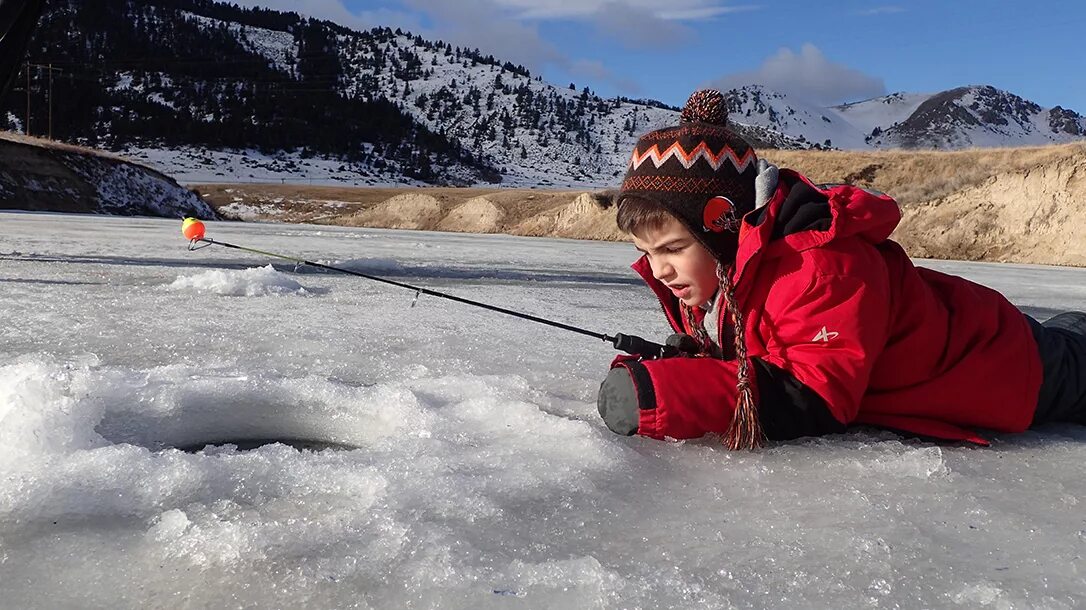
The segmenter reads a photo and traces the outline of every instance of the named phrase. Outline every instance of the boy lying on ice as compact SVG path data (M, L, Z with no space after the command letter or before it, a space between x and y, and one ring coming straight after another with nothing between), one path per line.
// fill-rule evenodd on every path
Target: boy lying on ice
M841 432L853 424L873 425L922 436L987 444L973 429L1020 432L1035 424L1057 421L1086 423L1086 313L1064 313L1042 324L1025 315L999 293L964 279L914 266L902 248L888 237L901 219L898 206L891 197L846 185L816 185L800 174L760 161L751 147L728 128L725 100L718 91L697 91L684 107L679 125L644 134L635 147L616 202L619 227L631 235L643 255L633 266L659 298L684 357L648 360L618 356L599 391L598 409L608 427L616 433L685 439L716 432L732 450L755 448L765 441Z

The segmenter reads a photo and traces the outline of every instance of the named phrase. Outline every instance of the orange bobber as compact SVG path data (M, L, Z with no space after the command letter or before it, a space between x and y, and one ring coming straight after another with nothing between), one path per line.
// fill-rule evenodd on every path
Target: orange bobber
M182 229L182 233L184 237L190 240L200 240L204 238L205 234L205 225L198 219L189 217L184 219Z

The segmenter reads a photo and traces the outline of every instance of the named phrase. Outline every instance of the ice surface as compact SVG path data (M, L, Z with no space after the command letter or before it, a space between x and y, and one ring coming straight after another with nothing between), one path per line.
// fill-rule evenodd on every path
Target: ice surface
M775 445L758 453L728 453L711 439L676 444L613 436L598 420L593 398L613 352L602 342L423 295L412 308L413 292L216 247L188 252L175 220L1 213L0 273L0 605L13 608L400 607L474 608L859 607L1075 608L1086 605L1085 428L1065 425L996 440L992 449L934 445L871 430ZM208 234L216 239L369 272L604 332L629 332L659 339L666 334L656 302L627 267L635 251L627 244L287 225L209 222ZM1061 309L1086 307L1086 270L924 261L928 266L987 282L1042 320ZM227 445L189 454L172 447L249 438L307 439L355 449L301 452L279 443L244 452Z

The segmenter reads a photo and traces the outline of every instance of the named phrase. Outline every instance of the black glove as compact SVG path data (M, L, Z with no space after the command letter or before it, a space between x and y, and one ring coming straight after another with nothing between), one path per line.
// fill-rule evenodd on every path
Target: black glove
M617 434L629 436L637 433L639 420L639 408L637 392L629 370L623 366L619 366L610 370L600 387L597 404L598 410L608 428Z
M700 351L699 341L689 334L676 333L669 336L664 345L675 348L679 355L686 356L696 356Z

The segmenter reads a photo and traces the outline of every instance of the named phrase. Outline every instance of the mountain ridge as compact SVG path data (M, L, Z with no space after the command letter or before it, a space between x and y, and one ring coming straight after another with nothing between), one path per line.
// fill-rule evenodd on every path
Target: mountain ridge
M332 184L421 184L568 187L579 185L609 186L619 179L638 134L679 121L677 108L654 100L604 99L589 88L551 86L522 66L471 50L386 27L360 31L290 12L241 8L208 0L65 0L50 5L30 50L31 61L59 65L53 127L61 140L120 151L170 172L185 182L221 182L306 180ZM833 107L820 107L758 85L727 90L733 127L758 148L798 149L945 148L1069 141L1086 135L1086 118L1060 107L1047 109L992 87L961 88L929 95L900 93ZM0 115L10 129L24 129L23 100L13 94ZM32 109L31 126L40 131L48 119L42 103ZM42 101L44 82L33 81L31 91Z
M1014 94L988 85L970 85L930 94L898 92L861 101L825 107L805 103L761 85L747 85L726 91L730 110L752 124L779 131L825 147L852 150L902 148L952 150L974 147L1030 146L1066 143L1082 139L1086 131L1086 119L1077 113L1058 106L1048 109Z

